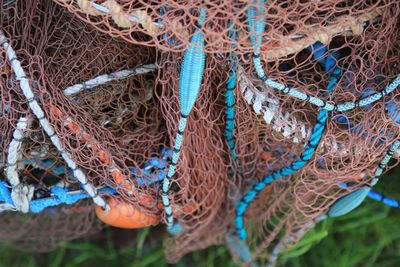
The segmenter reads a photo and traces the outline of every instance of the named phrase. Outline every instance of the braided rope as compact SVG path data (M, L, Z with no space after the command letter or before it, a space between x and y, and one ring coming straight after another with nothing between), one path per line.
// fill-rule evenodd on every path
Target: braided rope
M20 182L18 173L17 168L17 163L21 156L21 151L22 141L24 137L24 131L28 125L26 117L20 117L17 123L16 128L13 133L12 140L9 145L8 151L7 162L6 173L6 177L12 187L17 186Z
M114 0L108 0L100 4L96 3L86 0L76 0L78 5L84 12L93 16L97 16L106 14L111 16L111 17L118 26L124 28L129 28L139 23L149 35L157 35L159 32L159 28L163 28L162 24L157 22L153 22L151 17L147 13L145 10L139 10L141 9L133 10L130 14L126 14L122 9L122 6ZM67 0L58 0L63 3Z
M139 65L129 69L125 70L118 71L113 73L101 75L89 80L82 83L73 85L66 88L63 91L66 96L71 96L78 93L83 90L89 89L111 82L111 81L123 79L136 75L148 73L153 71L157 68L155 64L148 64L146 65Z

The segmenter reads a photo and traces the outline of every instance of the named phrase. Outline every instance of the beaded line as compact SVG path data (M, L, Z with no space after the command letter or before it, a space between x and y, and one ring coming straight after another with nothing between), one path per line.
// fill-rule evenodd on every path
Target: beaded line
M283 113L279 112L279 100L273 96L268 96L257 89L252 81L247 76L242 66L238 64L239 82L239 86L243 96L248 104L251 105L256 114L261 114L266 124L272 124L272 128L282 134L286 138L292 139L293 143L297 143L301 142L310 136L311 132L303 122L298 122L296 118L291 114L287 112ZM334 65L335 61L334 58L339 54L337 52L327 58L322 58L322 55L328 50L320 47L324 44L319 43L317 49L313 49L319 54L313 56L314 59L319 59L319 62L323 63L326 71L329 72ZM340 143L328 139L321 142L321 146L332 151L345 155L349 152L347 147ZM339 122L347 121L347 116L340 116L335 118ZM400 155L400 149L397 149L395 154ZM390 109L389 112L394 113Z
M249 79L240 65L238 65L239 81L239 87L245 100L253 109L255 113L262 116L264 121L267 125L270 124L274 130L282 134L286 138L291 139L296 144L305 141L311 134L311 128L308 128L305 123L297 120L296 117L288 112L282 112L279 107L279 100L272 95L268 96L262 92L261 92L255 87L253 82ZM321 140L321 146L332 152L339 153L346 156L349 152L347 147L343 144L330 139ZM400 149L396 152L400 154Z
M237 78L237 74L239 70L240 64L239 66L237 56L234 52L228 53L228 78L226 83L225 100L226 108L225 106L226 118L225 136L228 143L229 150L233 163L236 164L237 155L235 149L235 143L233 135L233 132L235 128L235 124L234 120L235 116L235 95L234 91L236 87ZM237 256L241 260L245 262L250 266L254 266L252 262L252 257L251 252L249 248L246 243L233 233L228 231L225 237L226 242L227 246L231 253ZM238 39L237 32L234 25L229 20L228 24L228 28L231 27L233 28L229 31L229 38L235 41ZM228 172L228 177L231 178L233 174L232 172ZM239 194L239 190L232 188L234 192ZM236 45L232 43L232 48L236 49Z
M256 114L263 116L263 120L267 125L270 124L274 130L282 134L286 138L291 139L296 144L306 141L306 139L310 137L311 133L311 128L308 128L305 123L297 120L297 118L288 112L282 112L279 107L279 100L273 96L268 96L258 90L245 74L242 67L238 64L239 74L239 87L245 100L253 109ZM336 153L340 153L342 155L346 155L348 152L348 148L342 144L330 139L321 140L321 147Z
M264 177L261 181L255 184L249 192L245 194L245 195L237 205L235 222L237 233L242 240L246 240L247 234L243 224L243 216L247 208L260 191L262 191L267 185L280 178L289 175L302 168L312 157L322 137L325 127L327 119L327 111L321 108L317 116L317 121L313 129L309 140L302 153L299 158L298 158L289 165ZM339 79L339 76L341 72L339 67L335 66L333 69L328 81L327 90L329 93L333 90ZM254 43L258 40L253 39Z
M254 0L251 2L259 5L256 7L252 6L247 9L248 29L251 34L250 36L250 40L253 46L254 52L253 57L253 61L258 77L267 85L293 97L303 101L308 102L328 111L337 111L342 112L351 110L358 107L362 107L373 103L394 91L400 84L400 74L388 85L381 91L373 94L365 98L352 102L347 102L336 104L332 104L325 101L318 97L311 96L305 93L299 91L295 88L291 88L270 79L266 75L263 68L260 57L262 37L261 36L265 30L265 20L264 16L265 10L264 8L265 0ZM263 17L260 19L256 19L256 16Z
M236 87L237 77L237 62L238 60L236 54L232 51L228 56L228 67L229 69L228 74L228 78L226 83L225 98L225 105L226 103L225 111L226 115L225 136L228 143L229 151L233 162L236 162L237 156L235 150L235 142L233 132L235 128L235 124L234 120L235 116L235 107L234 109L235 101L235 95L234 91ZM233 29L229 31L229 37L234 40L237 40L237 33L232 25ZM227 27L231 26L230 20ZM237 48L233 43L232 46L233 48Z
M73 85L66 88L63 91L66 96L71 96L78 93L83 90L89 89L111 82L111 81L123 79L136 75L148 73L153 71L157 68L155 64L147 64L145 65L139 65L132 68L115 72L109 74L105 74L101 75L89 80L82 83Z
M174 235L178 234L183 230L181 225L178 223L174 224L173 214L169 199L169 185L171 179L175 173L180 151L187 119L197 98L201 86L205 63L204 40L204 34L200 29L203 25L206 17L206 9L202 8L200 11L200 15L198 23L198 29L196 29L190 44L184 54L181 69L179 84L179 102L181 113L179 121L178 132L176 138L172 157L172 161L169 167L167 174L163 180L162 193L162 198L167 220L167 229L169 233Z
M49 137L51 141L68 165L72 170L74 175L88 194L93 199L94 203L108 210L108 206L102 197L98 195L96 189L88 181L84 173L72 159L68 152L63 149L61 142L54 130L47 119L42 109L36 100L25 73L19 61L16 56L15 52L9 44L3 32L0 29L0 46L3 46L6 53L7 59L20 85L22 91L27 100L28 104L34 115L38 118L39 122L43 129Z

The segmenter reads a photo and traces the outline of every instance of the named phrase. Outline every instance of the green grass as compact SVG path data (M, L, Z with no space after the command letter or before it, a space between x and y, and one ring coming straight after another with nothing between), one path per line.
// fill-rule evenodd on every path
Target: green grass
M400 209L392 209L380 203L367 199L362 206L348 215L320 223L312 230L295 246L286 250L280 257L278 266L303 267L307 266L330 267L395 267L400 266L400 232L399 228L400 216ZM126 230L113 231L109 229L95 239L69 242L52 252L37 254L17 251L4 245L0 245L0 267L56 267L60 266L71 267L101 266L114 267L129 267L168 266L163 253L161 240L164 234L162 228L137 230L130 238ZM229 254L223 245L192 253L184 257L176 266L213 267L225 266L230 267L238 266L230 258ZM396 192L400 185L400 180L396 179L400 174L400 168L390 172L379 185L378 189L393 197L400 197L400 193ZM118 244L116 234L126 235L124 244Z

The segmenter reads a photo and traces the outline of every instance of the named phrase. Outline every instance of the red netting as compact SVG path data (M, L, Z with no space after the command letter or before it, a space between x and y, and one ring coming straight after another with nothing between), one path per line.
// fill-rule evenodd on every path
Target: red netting
M226 233L233 229L236 202L254 183L273 171L288 164L300 155L316 121L317 108L264 85L257 76L252 61L252 49L245 12L253 1L130 1L46 0L24 1L1 1L0 27L21 63L37 100L65 150L82 170L90 183L97 187L106 186L116 188L121 199L129 202L143 213L165 218L161 205L160 186L138 187L130 168L140 169L151 156L161 157L161 148L172 148L180 115L178 89L182 57L196 28L200 7L207 7L207 18L201 29L205 37L206 64L201 89L194 108L189 117L176 174L173 178L170 197L175 217L184 227L184 233L165 241L168 260L175 262L188 252L224 242ZM399 57L400 51L400 4L393 0L368 2L362 1L268 1L265 7L266 27L261 55L267 77L315 96L325 98L329 74L313 55L312 45L317 42L327 45L329 54L340 54L335 64L342 72L340 80L328 100L337 103L357 100L371 90L380 91L400 73ZM337 182L358 182L369 178L392 142L399 137L398 126L387 109L388 100L397 102L397 91L370 106L357 108L344 114L356 130L351 130L340 120L341 112L330 115L321 143L309 164L300 171L275 183L260 194L245 214L245 224L249 232L249 245L257 259L284 237L293 236L293 243L310 227L310 221L326 211L339 197L361 185L342 190ZM6 57L6 50L0 47L1 133L1 166L5 169L13 134L21 117L29 118L17 167L20 180L45 191L62 181L73 189L79 189L79 183L68 170L67 165L33 114ZM58 215L35 215L26 220L35 232L29 243L41 243L45 227L56 220L61 232L49 249L63 241L83 235L97 228L86 201L67 208L73 215L66 217ZM237 160L232 164L224 134L225 122L225 92L228 69L227 51L238 54L238 81L235 91L235 127L234 135ZM156 63L156 70L119 79L91 88L85 82L98 76L151 63ZM9 227L19 215L7 213L1 215L0 224L7 232L2 241L26 248L26 242L22 243L23 229ZM245 89L264 99L263 107L274 111L269 115L273 120L266 123L264 115L256 115L254 101L242 93ZM83 90L71 96L64 95L63 89L77 84L83 84ZM239 36L238 41L228 37L234 24ZM132 182L129 188L119 183L121 177ZM67 170L60 174L56 167ZM3 181L7 174L0 174ZM82 227L74 227L80 221ZM83 207L87 212L79 213Z

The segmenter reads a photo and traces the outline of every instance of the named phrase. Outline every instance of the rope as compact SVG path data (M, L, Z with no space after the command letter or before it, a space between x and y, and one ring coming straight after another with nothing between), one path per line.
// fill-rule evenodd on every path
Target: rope
M393 198L386 197L382 194L372 190L370 190L367 196L371 199L382 203L390 207L395 208L400 208L400 201L397 200ZM344 188L348 188L348 184L343 182L342 181L339 185Z
M96 3L86 0L77 0L77 3L84 12L93 16L97 16L105 14L110 15L111 17L118 26L124 28L129 28L139 23L146 31L150 35L158 35L159 29L164 27L161 23L153 22L151 17L147 13L145 10L133 10L130 14L126 14L123 10L121 5L119 5L116 1L112 0L105 1L101 4Z
M82 191L68 191L68 189L55 186L49 188L52 196L47 198L37 199L29 201L29 212L35 213L39 213L45 210L46 208L58 206L62 204L70 205L74 204L80 200L90 198L92 197L89 194ZM10 193L7 187L7 185L4 181L0 181L0 201L5 202L5 203L0 204L0 212L2 208L8 207L7 211L8 210L17 210ZM109 188L103 188L98 190L99 193L110 194L116 194L116 190Z
M125 79L131 76L148 73L153 71L157 68L155 64L149 64L145 65L139 65L129 69L123 70L108 74L104 74L89 80L82 83L73 85L68 87L64 89L64 94L67 96L71 96L78 93L83 90L94 88L94 87L108 83L115 80Z
M9 145L8 151L7 162L6 173L6 177L9 182L12 186L16 186L20 184L19 175L18 176L17 165L18 161L21 156L21 151L22 141L24 137L24 131L27 127L27 117L20 117L17 123L16 128L13 133L12 140Z

